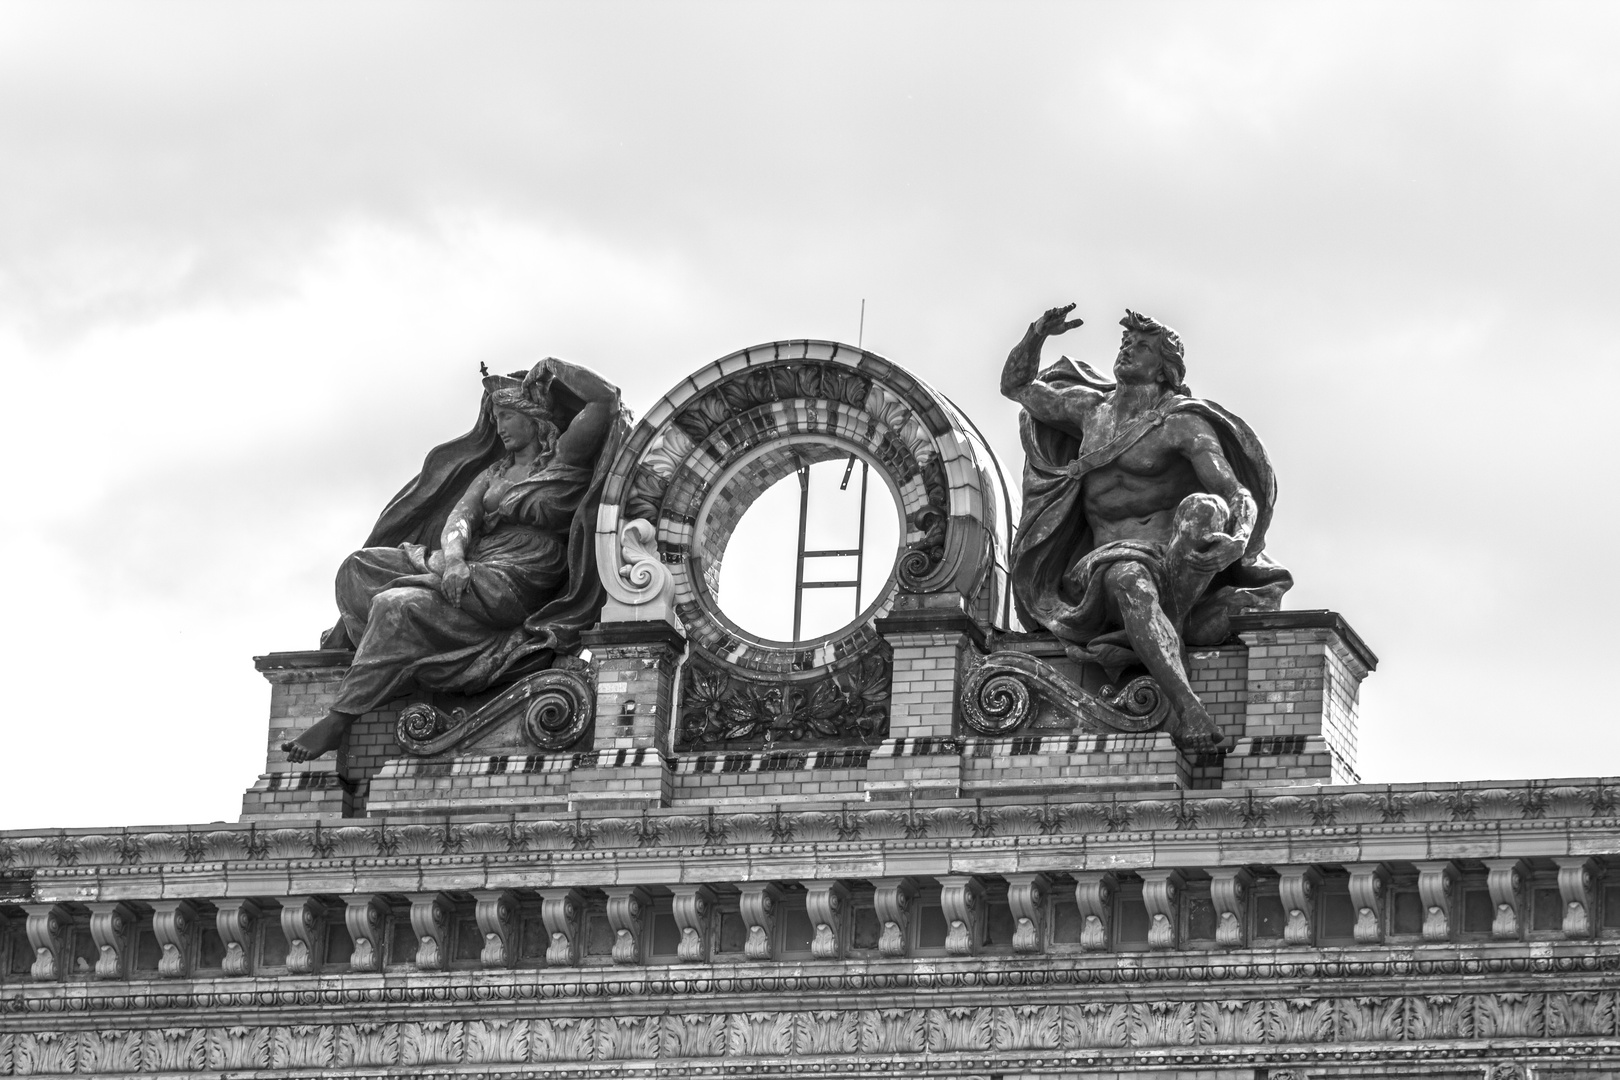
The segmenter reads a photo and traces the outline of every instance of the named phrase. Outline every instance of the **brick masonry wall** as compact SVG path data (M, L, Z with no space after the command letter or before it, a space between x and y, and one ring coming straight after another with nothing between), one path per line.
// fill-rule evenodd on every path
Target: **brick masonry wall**
M963 749L962 794L984 796L1041 790L1177 789L1190 786L1189 763L1166 733L1138 735L1076 735L970 740Z
M894 738L944 738L957 734L959 707L958 683L968 639L962 633L929 631L886 634L893 649L893 679L891 684L889 733Z
M1313 759L1308 776L1323 782L1352 783L1360 780L1355 770L1357 708L1360 681L1367 673L1333 630L1310 628L1246 631L1240 636L1248 649L1248 699L1244 735L1261 740L1318 739L1323 750L1306 752ZM1259 780L1234 759L1227 770L1229 780L1248 783ZM1283 776L1267 772L1266 779L1286 779L1298 771L1281 765Z
M675 774L672 793L675 805L744 807L748 804L796 803L822 801L864 801L867 769L846 769L697 774Z
M642 747L663 747L667 742L668 716L673 700L674 657L665 646L657 645L596 647L593 665L597 686L595 748L599 750L632 749Z
M1188 650L1188 676L1193 689L1224 736L1235 739L1244 735L1248 700L1248 650L1241 644L1236 643L1219 647Z
M362 816L368 813L473 813L503 803L534 808L684 805L710 807L994 795L999 791L1184 788L1354 782L1355 724L1365 648L1328 626L1246 629L1242 642L1188 652L1188 676L1222 731L1236 744L1226 756L1186 757L1164 736L1089 736L1026 732L1007 739L963 739L958 688L967 650L976 648L970 632L947 623L928 628L891 624L883 635L894 656L889 736L883 743L853 751L861 760L827 757L829 750L668 758L677 642L637 624L602 627L593 648L597 695L596 752L565 767L486 766L489 757L427 762L403 761L393 731L403 698L357 721L344 754L312 763L291 764L278 746L327 713L344 669L319 654L295 654L264 672L272 687L269 768L244 798L245 816Z

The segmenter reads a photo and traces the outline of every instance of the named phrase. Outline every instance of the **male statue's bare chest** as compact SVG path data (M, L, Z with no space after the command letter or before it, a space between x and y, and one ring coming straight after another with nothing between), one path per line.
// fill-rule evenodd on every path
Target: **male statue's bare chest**
M1136 477L1150 477L1173 470L1183 459L1174 419L1157 410L1127 411L1117 409L1114 401L1105 399L1087 410L1082 422L1085 435L1081 448L1081 456L1106 455L1108 460L1096 461L1095 467L1099 473L1123 472Z
M1162 425L1152 429L1129 445L1113 463L1113 467L1132 475L1142 477L1157 476L1173 470L1184 461L1175 434Z

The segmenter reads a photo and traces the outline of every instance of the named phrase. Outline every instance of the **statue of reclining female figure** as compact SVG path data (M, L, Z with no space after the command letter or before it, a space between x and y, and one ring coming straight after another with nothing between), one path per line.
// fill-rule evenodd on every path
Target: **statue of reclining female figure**
M605 472L629 428L615 387L587 369L548 357L523 377L487 376L478 421L471 433L430 452L420 475L388 505L364 547L343 561L335 588L342 621L323 638L322 647L356 649L329 714L282 748L297 763L338 748L356 718L415 688L471 694L551 666L555 657L578 652L580 631L595 622L604 599L594 562L592 530Z

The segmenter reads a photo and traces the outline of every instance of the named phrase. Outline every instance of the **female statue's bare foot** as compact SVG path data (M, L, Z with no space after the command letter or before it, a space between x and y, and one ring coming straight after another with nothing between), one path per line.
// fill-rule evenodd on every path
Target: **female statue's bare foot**
M341 745L349 727L356 720L355 716L332 710L328 715L309 728L296 739L283 743L281 748L287 754L290 761L295 763L311 760L337 748Z

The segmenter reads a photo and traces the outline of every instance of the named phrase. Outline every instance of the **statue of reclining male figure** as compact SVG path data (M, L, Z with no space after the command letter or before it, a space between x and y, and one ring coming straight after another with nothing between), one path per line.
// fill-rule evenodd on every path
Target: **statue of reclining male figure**
M1101 665L1116 685L1127 668L1145 667L1169 698L1177 720L1172 732L1179 746L1195 752L1219 749L1224 739L1189 684L1183 657L1184 645L1217 645L1228 637L1231 614L1276 609L1293 578L1262 553L1276 494L1275 477L1258 439L1243 421L1212 402L1191 397L1185 383L1184 347L1173 329L1129 311L1112 384L1068 357L1037 375L1044 340L1080 325L1071 304L1042 314L1008 356L1001 380L1002 393L1024 407L1019 426L1026 455L1022 517L1010 560L1014 596L1025 625L1041 625L1065 642L1071 659Z

